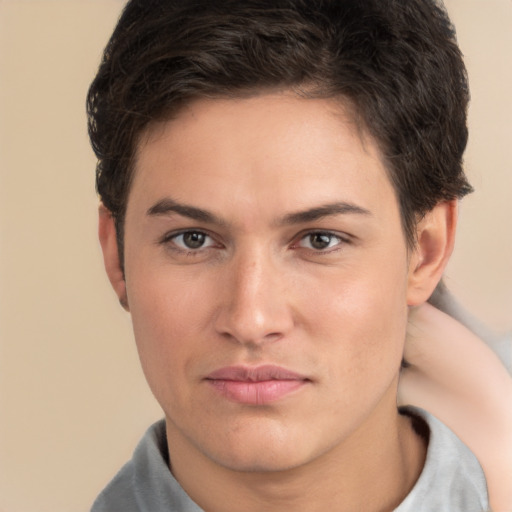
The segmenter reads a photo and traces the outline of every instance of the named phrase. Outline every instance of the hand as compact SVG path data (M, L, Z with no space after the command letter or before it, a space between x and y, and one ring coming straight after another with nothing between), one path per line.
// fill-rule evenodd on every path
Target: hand
M412 405L428 410L455 432L458 436L472 451L478 459L486 475L490 505L494 512L512 512L512 378L493 351L473 333L451 317L427 303L410 310L408 332L404 357L409 366L402 371L397 398L399 405Z

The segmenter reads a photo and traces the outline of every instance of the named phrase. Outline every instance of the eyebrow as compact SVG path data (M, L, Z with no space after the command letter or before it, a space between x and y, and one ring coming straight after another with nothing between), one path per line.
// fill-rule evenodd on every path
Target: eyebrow
M324 217L343 214L354 214L368 216L372 215L370 211L352 203L344 202L335 202L288 214L278 221L278 225L290 225L316 221ZM170 198L166 198L159 201L147 210L147 215L152 216L168 215L174 213L201 222L226 226L227 223L221 218L206 210L192 206L179 203Z
M366 216L372 216L372 213L368 210L352 203L344 202L337 202L323 205L302 211L287 214L280 223L286 225L305 223L315 221L328 216L344 214L354 214Z
M157 216L168 215L174 213L176 213L182 216L201 222L222 225L227 223L215 215L203 209L187 205L181 204L169 198L166 198L159 201L147 210L147 215L152 216Z

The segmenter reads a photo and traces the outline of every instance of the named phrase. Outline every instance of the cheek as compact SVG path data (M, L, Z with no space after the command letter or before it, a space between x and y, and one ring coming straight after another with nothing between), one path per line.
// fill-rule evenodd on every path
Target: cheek
M168 394L179 387L190 366L200 353L196 342L201 338L198 334L204 324L206 298L197 294L178 280L172 279L163 272L140 272L132 278L127 272L127 286L134 333L141 364L147 380L154 394L161 403L169 399Z
M330 279L329 286L308 296L309 310L309 334L318 340L318 344L327 343L331 346L325 348L326 353L337 352L343 374L340 378L365 386L375 380L389 381L398 372L403 350L407 318L406 291L406 269L396 271L396 265L384 268L379 272L355 272L353 268L348 274L335 279Z
M141 263L132 265L137 270L131 273L127 268L127 291L130 308L135 328L139 331L142 337L147 336L155 342L162 341L170 343L187 333L197 330L204 321L205 313L205 307L208 303L208 291L206 286L201 286L201 280L192 278L185 272L172 272L164 265L154 265Z

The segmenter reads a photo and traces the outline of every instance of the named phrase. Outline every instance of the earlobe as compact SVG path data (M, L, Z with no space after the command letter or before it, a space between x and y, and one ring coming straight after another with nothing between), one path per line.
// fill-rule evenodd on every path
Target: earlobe
M417 223L417 244L412 253L409 264L407 302L408 306L416 306L427 301L441 278L453 250L454 245L457 220L457 200L440 202Z
M118 298L121 305L128 311L129 311L124 275L119 257L118 245L117 243L115 222L111 212L101 203L99 207L99 217L98 232L100 244L102 249L105 269L111 284Z

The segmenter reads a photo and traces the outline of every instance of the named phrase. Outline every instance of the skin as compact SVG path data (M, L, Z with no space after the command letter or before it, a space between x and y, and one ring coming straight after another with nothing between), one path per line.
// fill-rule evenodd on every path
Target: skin
M448 315L427 304L412 309L409 317L408 336L404 354L410 366L402 371L398 395L398 404L419 406L430 411L452 429L477 457L485 473L491 509L495 512L512 512L512 408L511 404L512 390L512 379L494 352L472 332Z
M396 395L409 306L424 303L439 280L453 245L456 211L454 203L439 204L418 225L418 245L411 251L405 242L397 199L374 141L354 125L348 111L332 100L304 100L286 92L236 100L202 100L193 102L173 120L153 126L141 140L127 208L125 228L125 277L120 270L112 216L100 207L100 236L108 275L117 294L131 312L136 341L146 378L166 417L172 472L191 497L208 512L220 511L228 494L232 511L282 510L313 511L334 507L340 511L387 511L398 505L416 481L424 462L425 446L412 430L409 419L396 413ZM303 386L277 400L257 406L228 400L204 379L213 371L231 365L255 366L273 363L304 376ZM185 244L194 236L205 243L195 249Z

